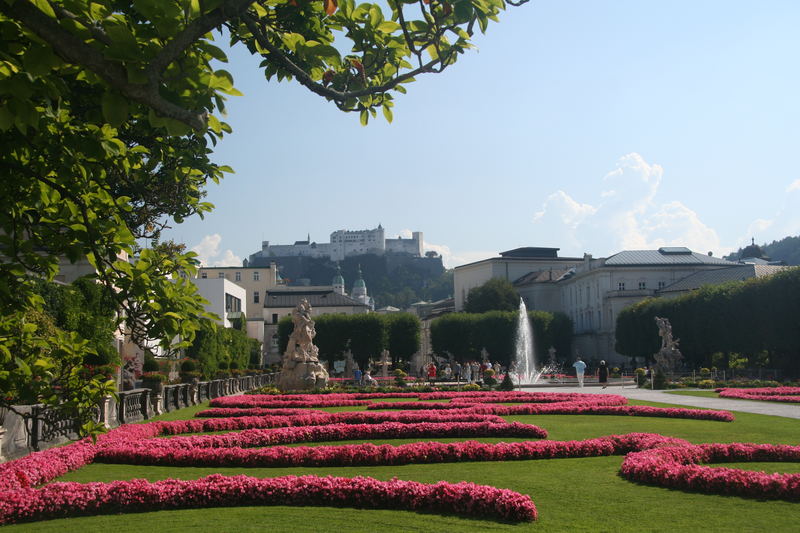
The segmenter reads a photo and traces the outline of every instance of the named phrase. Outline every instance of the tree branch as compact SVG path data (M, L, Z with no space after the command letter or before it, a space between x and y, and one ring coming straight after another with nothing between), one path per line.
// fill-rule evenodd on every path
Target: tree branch
M149 76L158 76L189 47L201 37L227 20L238 15L246 10L256 0L226 0L221 6L201 16L190 23L176 36L166 44L151 62L147 70Z
M298 82L316 94L337 101L385 92L395 87L401 83L420 74L434 71L434 67L442 61L433 60L415 69L397 77L381 85L352 91L339 91L324 86L314 81L308 73L296 64L277 47L273 45L251 17L245 14L241 18L261 47L265 48L275 61L291 72Z
M0 1L0 12L20 22L51 46L56 54L69 63L82 66L95 73L124 95L149 107L163 116L177 120L197 130L204 130L206 126L206 112L200 113L185 109L161 97L158 88L157 79L150 79L147 85L135 84L128 82L126 69L120 64L106 60L102 53L82 41L63 28L53 19L46 15L32 4L23 0L18 0L9 4Z

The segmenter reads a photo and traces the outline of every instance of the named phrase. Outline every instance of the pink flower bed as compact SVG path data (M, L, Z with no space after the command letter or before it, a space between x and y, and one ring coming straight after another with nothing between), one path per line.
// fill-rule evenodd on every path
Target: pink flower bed
M303 415L285 416L272 416L273 410L256 408L252 409L229 409L219 408L198 412L195 417L219 417L206 420L173 421L164 426L164 434L193 433L216 431L230 429L239 429L277 427L296 425L317 425L331 423L369 423L396 422L412 424L420 422L469 422L490 421L503 424L504 420L499 415L458 411L441 412L435 411L398 411L364 411L329 413L318 411L304 411ZM180 429L186 427L185 431Z
M684 443L684 441L655 434L635 434L615 435L580 441L532 441L490 444L471 441L450 443L422 442L399 445L376 445L368 443L351 445L306 447L292 447L280 446L256 449L230 448L202 448L180 449L123 442L99 449L95 458L96 462L176 466L275 467L298 466L372 466L474 461L501 461L577 457L589 457L613 455L655 446Z
M720 396L724 398L785 402L792 403L800 403L800 387L775 387L773 388L754 388L750 389L728 388L716 389Z
M279 400L274 396L264 395L266 396L255 395L251 396L234 396L215 398L209 403L213 407L229 407L248 408L252 407L271 408L302 408L325 407L350 406L363 406L371 403L367 400L343 399L329 398L318 395L308 395L313 397L303 400Z
M39 489L21 489L0 494L0 524L42 519L111 513L206 507L256 505L307 505L416 510L453 513L469 516L487 516L516 521L536 520L537 512L531 497L508 490L462 482L454 484L446 482L431 484L397 480L381 481L365 477L347 478L307 476L289 476L267 479L244 476L224 476L216 474L201 479L189 481L170 479L151 483L142 479L104 483L54 483Z
M464 410L477 413L489 413L503 416L528 414L532 415L541 414L588 415L592 414L599 415L634 416L680 418L721 421L733 421L734 417L730 412L726 411L679 408L663 408L646 406L610 405L587 404L576 402L568 402L551 404L524 404L511 406L486 404L482 405L459 403L394 402L379 402L367 406L367 410L383 410L388 409L411 410Z
M800 461L800 446L734 443L730 444L706 444L659 448L628 454L621 467L621 474L631 480L678 489L769 499L781 499L800 502L800 474L772 474L728 468L712 468L697 463L772 461L795 462Z
M146 449L162 448L167 449L224 448L248 448L293 443L380 438L384 439L436 437L515 437L546 438L547 432L537 426L519 423L465 422L422 422L414 424L393 422L385 422L376 424L352 424L344 423L308 426L286 427L274 429L251 429L235 433L179 437L167 439L143 439L124 445Z
M692 445L683 440L652 434L614 435L581 441L531 441L489 444L472 441L451 443L421 442L400 445L280 446L299 442L381 438L462 437L466 436L544 438L547 432L533 425L505 422L500 415L525 414L603 414L733 420L732 414L724 411L628 406L624 397L609 395L503 392L437 393L403 395L421 400L451 400L447 403L405 402L370 403L365 400L398 397L394 394L339 395L258 396L221 399L201 415L222 417L126 425L100 436L96 445L86 440L38 453L0 465L0 523L100 513L238 505L330 505L436 511L519 520L535 520L537 511L529 497L509 491L464 483L427 485L413 482L382 482L366 478L320 478L313 476L260 479L244 476L213 476L193 481L168 480L152 483L142 480L107 483L56 483L34 488L91 462L197 466L313 466L393 465L466 461L502 461L627 454L621 473L630 479L677 488L767 498L800 499L800 475L768 474L703 466L696 463L769 460L798 461L800 447L740 444ZM348 405L352 402L369 405L367 411L332 413L294 408L299 404ZM154 437L219 431L240 431L222 435L199 435L158 439ZM410 409L405 411L377 411L373 409Z

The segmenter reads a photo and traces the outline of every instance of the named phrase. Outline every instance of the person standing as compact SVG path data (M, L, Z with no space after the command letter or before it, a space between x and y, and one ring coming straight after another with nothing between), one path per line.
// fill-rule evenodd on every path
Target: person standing
M467 361L463 366L463 376L466 384L467 382L468 384L472 382L472 367L471 362Z
M577 357L577 359L573 366L576 370L576 375L578 382L579 387L584 388L584 373L586 368L586 364L582 361L581 357Z
M444 377L444 381L446 382L450 382L452 377L452 369L449 363L447 363L443 371Z
M431 362L428 367L428 378L430 383L433 384L436 378L437 370L436 365L432 362Z
M458 385L460 383L462 371L462 365L457 361L456 360L453 370L453 374L455 379Z
M359 387L361 386L362 376L362 372L359 368L355 368L357 369L354 369L353 374L354 385Z
M604 360L601 360L598 369L598 382L601 384L603 389L607 388L608 380L608 368Z

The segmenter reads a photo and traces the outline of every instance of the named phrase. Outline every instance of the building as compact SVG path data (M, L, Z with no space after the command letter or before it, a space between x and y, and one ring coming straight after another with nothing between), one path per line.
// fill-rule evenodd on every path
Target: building
M247 335L264 343L264 334L263 305L266 292L279 284L280 280L275 262L268 266L260 267L202 267L198 269L197 278L201 280L206 279L224 279L234 283L244 289L244 296L243 301L247 304L243 307L247 320Z
M395 239L386 239L384 228L379 224L378 228L362 230L338 230L331 233L329 243L319 243L311 241L309 234L305 240L286 245L278 245L272 244L268 241L262 241L262 247L260 251L250 255L246 263L250 265L261 265L275 257L303 257L326 258L336 261L340 261L349 256L367 254L383 255L387 253L394 254L406 254L415 257L422 257L424 244L422 232L413 232L410 239L399 236Z
M215 314L219 319L215 321L224 327L229 328L233 326L232 320L247 315L247 298L245 289L232 281L221 277L216 278L195 278L190 280L196 286L199 294L210 303L205 306L207 311Z
M758 263L752 264L746 259L742 259L738 265L730 267L701 271L680 280L657 291L657 296L668 298L673 298L684 295L707 285L715 285L737 281L742 281L756 277L769 276L789 268L788 266L767 265Z
M483 260L454 268L454 294L456 311L463 311L469 290L480 286L494 278L504 279L513 283L534 272L550 271L561 272L578 265L583 259L578 258L558 257L558 248L526 247L502 252L496 257ZM537 308L538 302L525 300L529 308ZM527 291L528 297L535 297L538 291ZM554 299L551 295L544 298L548 301ZM548 303L543 309L550 307Z
M588 253L582 258L558 258L556 248L521 248L501 253L500 257L487 259L456 268L454 275L456 311L462 310L470 289L481 285L492 278L501 278L512 282L520 296L525 300L527 308L564 313L572 319L574 326L573 350L586 358L625 361L614 349L616 320L621 310L648 297L672 297L687 293L704 285L722 283L773 274L785 267L761 264L757 261L735 262L695 252L683 247L663 247L656 250L626 250L608 257L595 259Z
M656 250L633 250L620 252L607 258L592 259L591 255L585 255L584 261L562 277L557 284L560 290L561 310L573 320L574 330L573 348L584 357L617 361L625 361L614 349L616 318L621 310L646 298L657 296L659 291L681 280L699 272L737 266L736 263L704 254L697 253L682 247L663 247Z

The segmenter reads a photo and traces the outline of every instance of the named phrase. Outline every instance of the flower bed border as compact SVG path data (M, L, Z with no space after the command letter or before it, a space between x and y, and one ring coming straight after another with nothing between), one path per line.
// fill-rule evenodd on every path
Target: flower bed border
M536 508L530 497L510 490L464 482L458 483L440 482L433 484L397 480L381 481L367 477L345 478L339 477L291 476L263 479L243 475L229 476L215 474L196 480L181 480L169 479L151 483L143 479L85 484L70 482L54 483L39 489L26 489L3 493L0 499L0 524L86 515L177 509L254 505L331 506L437 512L480 517L489 517L512 521L531 521L537 518Z
M800 446L737 443L725 444L686 445L678 447L663 447L628 454L620 467L620 474L630 480L677 489L767 499L781 499L800 502L800 474L770 474L739 469L710 467L703 464L726 462L751 462L755 461L774 462L800 461Z

